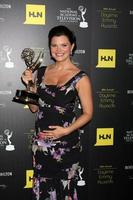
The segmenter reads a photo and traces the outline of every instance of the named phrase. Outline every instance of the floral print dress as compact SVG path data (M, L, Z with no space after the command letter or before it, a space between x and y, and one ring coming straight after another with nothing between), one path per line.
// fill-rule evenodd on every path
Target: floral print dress
M78 200L76 188L77 182L79 179L79 173L78 173L81 168L79 160L80 153L82 149L80 142L80 131L75 131L68 135L55 140L49 139L42 140L38 137L38 133L48 129L49 125L57 125L65 127L69 126L76 119L75 108L77 104L78 100L78 94L75 85L86 73L82 71L79 72L74 76L65 84L63 86L49 85L45 85L42 79L45 72L46 67L42 67L38 69L37 82L37 89L39 96L39 109L37 113L35 127L36 125L36 134L33 138L32 150L33 154L33 166L34 170L33 187L33 200Z

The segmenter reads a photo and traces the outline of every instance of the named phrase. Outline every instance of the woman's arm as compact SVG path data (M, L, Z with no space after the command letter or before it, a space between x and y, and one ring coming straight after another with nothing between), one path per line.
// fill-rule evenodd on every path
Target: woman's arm
M78 82L76 86L78 93L81 104L82 110L82 114L78 117L76 121L70 125L67 129L68 133L70 133L80 128L90 121L92 119L93 111L93 104L92 89L90 79L86 76L85 76L81 78Z
M28 69L29 70L25 70L21 77L22 81L26 87L27 89L28 83L28 82L32 80L35 84L35 78L36 80L35 76L33 81L33 76L32 71ZM33 104L28 104L30 111L34 113L38 111L38 106ZM37 87L36 89L36 85L33 86L29 88L30 90L30 92L36 93Z
M37 105L29 104L28 105L28 106L31 112L34 113L38 111L38 106Z

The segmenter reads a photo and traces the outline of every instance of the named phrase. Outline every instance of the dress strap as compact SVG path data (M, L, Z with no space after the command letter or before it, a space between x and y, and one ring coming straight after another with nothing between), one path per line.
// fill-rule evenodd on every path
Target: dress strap
M75 86L76 84L83 76L87 76L87 74L83 71L82 70L76 74L69 82L69 84L71 84Z
M42 78L45 72L46 68L46 66L44 66L40 67L37 71L37 85L40 85L42 81Z

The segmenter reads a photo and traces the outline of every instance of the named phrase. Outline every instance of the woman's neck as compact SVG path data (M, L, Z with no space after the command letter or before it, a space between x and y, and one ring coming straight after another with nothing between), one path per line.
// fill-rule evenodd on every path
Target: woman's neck
M68 69L73 66L72 62L70 61L65 61L61 62L56 62L55 64L55 68L58 70L64 70Z

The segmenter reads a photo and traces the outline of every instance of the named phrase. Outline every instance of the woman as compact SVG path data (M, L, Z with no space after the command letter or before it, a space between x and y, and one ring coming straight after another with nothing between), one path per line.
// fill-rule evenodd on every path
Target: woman
M56 26L50 30L49 35L48 34L50 53L52 58L55 62L48 66L39 68L35 82L36 82L36 86L30 90L38 93L40 98L38 105L29 105L30 110L37 113L35 126L36 128L36 134L33 139L33 143L32 147L33 153L33 165L34 169L33 190L33 199L40 200L78 200L76 189L76 185L79 178L79 170L81 170L79 162L79 156L82 149L80 144L79 129L91 120L93 111L93 102L92 97L91 84L88 76L76 66L72 63L71 58L76 47L76 40L73 32L64 26ZM30 70L25 70L22 76L22 79L26 85L29 80L33 80L32 73ZM78 101L80 102L82 109L82 114L76 118L75 110Z

